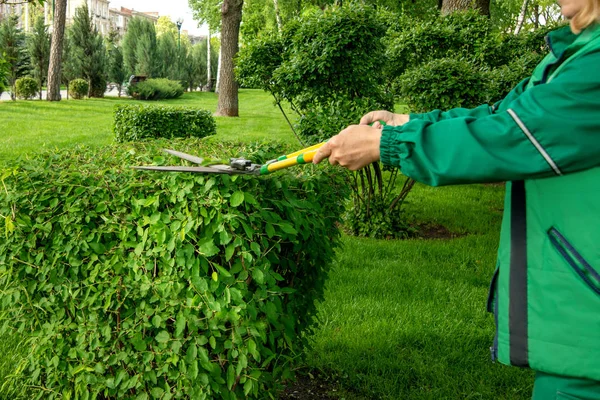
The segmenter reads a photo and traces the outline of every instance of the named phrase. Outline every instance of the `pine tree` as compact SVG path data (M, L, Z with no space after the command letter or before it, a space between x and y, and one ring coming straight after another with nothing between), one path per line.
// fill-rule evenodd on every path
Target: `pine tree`
M156 32L153 24L148 20L138 17L134 17L129 21L127 32L123 39L123 51L124 63L127 73L131 74L152 76L155 74L158 64L156 55L157 41Z
M111 43L109 45L110 47L108 52L109 54L109 60L108 77L109 81L114 83L117 87L118 91L118 96L121 96L122 87L127 75L126 71L124 67L122 50L119 46Z
M87 80L89 85L88 93L88 97L102 97L106 88L106 75L105 71L106 61L106 53L102 38L92 22L86 2L84 5L76 9L72 25L70 28L69 35L71 42L71 57L74 63L76 74L81 77Z
M36 20L32 34L27 39L27 45L31 61L33 73L38 82L40 88L39 97L40 101L42 98L42 92L41 90L47 77L50 53L50 35L48 31L48 26L45 25L43 16L39 16Z
M29 59L26 49L26 38L24 33L18 27L18 22L17 17L12 16L3 20L0 26L0 53L2 53L5 60L8 64L8 71L7 76L8 84L11 89L11 99L16 101L16 91L15 84L17 79L28 74L30 66Z
M68 34L65 34L63 40L63 44L62 49L63 53L62 57L61 74L61 82L66 85L67 91L67 100L69 97L69 85L71 81L77 77L76 72L76 68L72 54L71 45L71 41Z

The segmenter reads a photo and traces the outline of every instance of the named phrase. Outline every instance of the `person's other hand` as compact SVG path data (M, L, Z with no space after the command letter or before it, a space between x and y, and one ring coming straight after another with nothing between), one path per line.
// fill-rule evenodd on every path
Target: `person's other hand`
M352 125L343 130L337 135L333 137L318 150L312 162L316 164L325 158L329 159L330 164L335 165L340 165L351 170L358 170L371 163L379 160L380 156L380 149L381 129L366 125Z
M373 128L381 129L382 127L381 121L385 122L386 125L395 126L402 125L409 121L409 114L395 114L388 111L380 110L371 112L363 116L360 121L361 125L372 125Z

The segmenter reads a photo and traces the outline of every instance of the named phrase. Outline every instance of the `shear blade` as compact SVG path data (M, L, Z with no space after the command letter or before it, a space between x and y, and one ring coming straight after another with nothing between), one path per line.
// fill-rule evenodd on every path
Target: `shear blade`
M204 160L205 159L195 156L174 150L168 149L163 149L163 151L167 153L177 157L191 162L197 164L202 164Z
M252 174L251 172L245 171L235 170L230 167L226 165L215 165L211 166L204 167L200 166L196 167L184 166L134 166L133 169L146 170L158 171L173 172L186 172L193 173L216 174L227 174L231 175L240 174Z

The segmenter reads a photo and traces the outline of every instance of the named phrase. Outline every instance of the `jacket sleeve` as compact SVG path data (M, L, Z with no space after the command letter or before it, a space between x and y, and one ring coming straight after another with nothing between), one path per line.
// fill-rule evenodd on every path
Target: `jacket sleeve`
M431 122L437 122L443 120L460 117L471 117L478 118L490 115L501 106L502 101L500 101L491 106L485 104L472 109L462 108L456 108L443 112L437 109L426 113L411 113L409 117L410 120L419 119ZM524 90L529 80L529 77L519 83L510 93L506 98L507 99L513 98L519 96Z
M380 147L381 159L384 164L399 166L404 174L416 180L433 186L454 184L516 180L554 176L600 166L600 77L595 66L600 65L600 53L592 53L569 62L562 71L551 82L534 86L507 102L508 97L493 114L481 117L470 115L445 119L434 122L424 119L415 119L396 127L384 126Z

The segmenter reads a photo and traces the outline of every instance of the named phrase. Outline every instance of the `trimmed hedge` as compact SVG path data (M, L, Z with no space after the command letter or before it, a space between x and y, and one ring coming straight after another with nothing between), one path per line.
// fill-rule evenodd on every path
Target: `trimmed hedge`
M128 86L128 94L134 98L141 100L151 100L170 99L179 97L184 93L184 89L178 81L171 80L164 78L160 78L156 79L150 79Z
M22 99L29 100L34 98L38 93L40 89L38 82L34 79L30 77L24 77L16 80L15 84L16 88L16 94L17 98Z
M266 177L253 177L136 171L130 165L174 163L159 151L166 144L159 141L110 146L102 149L79 148L20 162L2 175L6 189L0 193L0 229L5 237L0 243L0 303L7 315L3 329L30 338L30 354L17 369L34 394L44 398L165 399L177 398L214 399L274 398L279 381L293 376L293 361L302 349L302 337L314 324L315 300L322 298L324 281L340 235L337 227L342 210L340 195L345 188L325 166L305 166ZM219 158L236 155L273 157L276 153L241 145L208 144L196 139L178 142L179 150Z
M463 59L443 58L434 60L406 72L399 78L397 82L401 96L413 112L424 112L436 109L446 110L457 107L463 107L467 108L474 107L484 103L487 97L488 86L481 69L472 63Z
M73 99L83 99L88 93L89 88L89 84L86 80L79 78L72 80L69 84L69 90L70 94Z
M138 140L160 138L195 137L200 138L216 134L216 122L210 111L183 107L131 105L116 105L115 110L113 129L117 142L137 141Z

